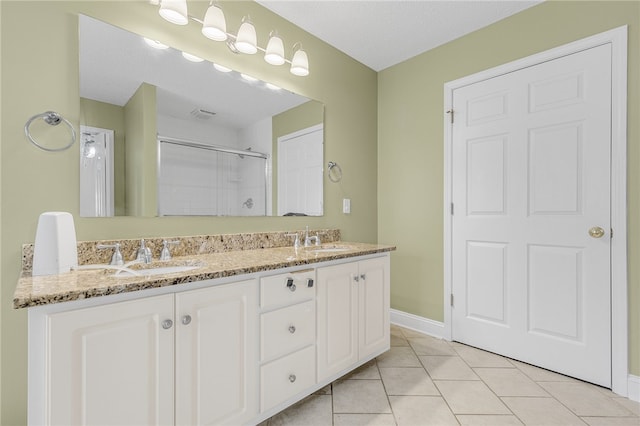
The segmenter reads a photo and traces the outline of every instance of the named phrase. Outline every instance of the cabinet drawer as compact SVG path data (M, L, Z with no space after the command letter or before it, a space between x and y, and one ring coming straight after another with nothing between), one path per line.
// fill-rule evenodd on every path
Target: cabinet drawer
M260 282L261 294L261 308L270 308L292 304L311 299L315 297L315 269L307 269L300 271L261 278Z
M289 353L306 346L314 343L315 339L316 318L315 309L315 301L311 300L303 303L287 307L261 315L261 361L267 361Z
M272 362L261 367L261 411L263 412L281 403L302 391L315 384L315 346L310 346L306 348L285 357Z

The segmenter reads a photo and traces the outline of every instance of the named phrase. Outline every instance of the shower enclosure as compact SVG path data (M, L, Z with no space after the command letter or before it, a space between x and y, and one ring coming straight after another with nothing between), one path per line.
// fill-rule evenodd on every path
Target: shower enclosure
M227 147L211 145L189 140L165 137L158 137L159 162L158 175L158 211L161 216L179 215L184 216L267 216L267 199L268 155L250 150L239 150Z

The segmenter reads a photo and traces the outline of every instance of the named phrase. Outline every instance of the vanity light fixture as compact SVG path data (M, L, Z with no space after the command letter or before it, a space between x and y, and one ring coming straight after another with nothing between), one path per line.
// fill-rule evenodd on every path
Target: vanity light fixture
M281 87L278 86L274 84L266 82L265 85L266 87L272 90L277 91L281 90Z
M258 81L258 79L252 76L242 73L240 73L240 76L245 80L252 83Z
M164 50L169 48L169 46L162 43L156 40L154 40L144 37L144 40L146 44L156 49L160 50Z
M235 42L235 47L239 52L247 54L255 54L257 51L257 37L255 27L247 14L242 20L242 22L237 34Z
M292 60L285 59L284 43L281 37L275 31L271 32L266 49L261 47L257 43L256 28L247 14L243 19L236 35L227 31L226 21L222 8L213 0L209 4L203 20L188 15L186 0L148 0L150 4L160 5L159 13L167 21L175 24L186 25L190 19L202 25L201 31L204 36L215 41L224 41L233 53L255 54L259 51L264 52L264 59L267 63L278 66L287 63L291 64L290 71L293 75L302 76L309 76L309 62L307 54L301 47L300 43L294 44Z
M294 54L291 63L291 67L290 72L295 75L302 76L308 76L309 72L308 58L306 52L302 48L300 43L296 43L294 46Z
M226 41L228 37L226 30L226 23L223 11L217 4L211 4L206 12L201 31L204 36L215 41Z
M183 57L189 61L197 63L205 61L204 60L204 59L197 56L183 51L182 54Z
M276 31L271 31L269 39L265 53L264 58L266 62L272 65L281 65L285 63L284 52L284 45L282 40Z
M159 13L161 17L170 22L179 25L188 25L188 18L187 5L186 0L161 0L160 3Z

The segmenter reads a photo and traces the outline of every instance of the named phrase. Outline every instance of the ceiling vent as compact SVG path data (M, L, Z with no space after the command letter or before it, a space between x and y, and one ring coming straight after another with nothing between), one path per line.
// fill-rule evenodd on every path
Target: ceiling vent
M208 120L215 116L217 114L214 112L199 108L197 108L191 111L191 115L196 118L202 120Z

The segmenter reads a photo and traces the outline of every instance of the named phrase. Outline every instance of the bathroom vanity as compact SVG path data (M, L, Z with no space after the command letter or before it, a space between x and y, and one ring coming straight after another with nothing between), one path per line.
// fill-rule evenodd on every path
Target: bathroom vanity
M257 424L389 349L389 253L396 247L335 241L327 244L296 249L290 246L234 250L179 256L167 262L150 265L193 265L194 269L158 275L145 275L145 266L135 275L116 276L113 270L80 270L49 277L32 277L25 271L15 292L14 307L29 309L29 424Z

